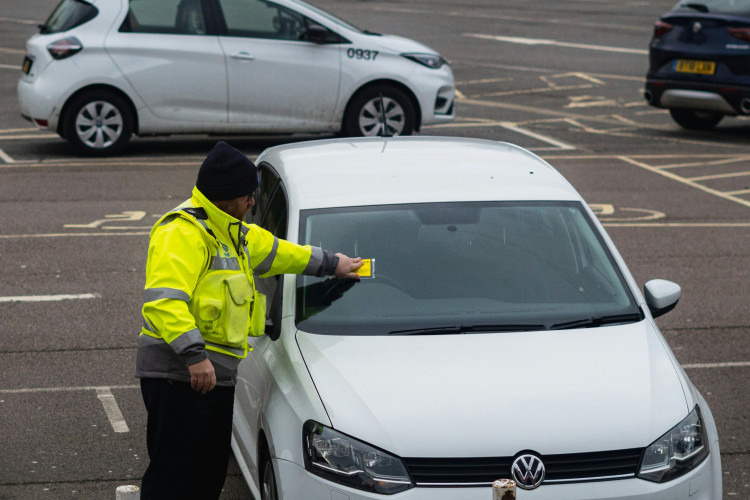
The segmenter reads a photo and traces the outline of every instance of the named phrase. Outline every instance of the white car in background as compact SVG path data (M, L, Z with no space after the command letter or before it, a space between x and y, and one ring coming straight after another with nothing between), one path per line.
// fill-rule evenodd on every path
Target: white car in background
M494 479L513 479L519 484L518 498L540 500L630 499L719 500L722 496L719 439L710 410L673 355L653 319L676 306L681 287L662 278L648 281L642 294L612 242L581 196L553 167L526 150L504 143L434 137L332 139L269 148L259 157L260 189L252 220L282 238L367 258L365 275L358 281L290 276L257 280L269 296L269 322L264 337L250 339L255 350L240 364L234 411L233 449L253 495L261 500L316 499L490 500Z
M208 133L340 133L351 136L383 134L385 115L389 135L408 135L424 126L454 120L454 79L448 62L433 50L411 39L366 32L300 0L62 0L38 33L27 40L27 52L18 86L18 97L22 115L41 128L51 129L69 141L80 153L105 154L120 151L133 135Z

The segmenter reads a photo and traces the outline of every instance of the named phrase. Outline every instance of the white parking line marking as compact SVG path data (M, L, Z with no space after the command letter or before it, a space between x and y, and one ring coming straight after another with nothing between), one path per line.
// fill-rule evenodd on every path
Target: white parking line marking
M96 388L98 398L102 404L115 433L126 433L130 431L120 409L109 387Z
M56 387L27 388L17 389L0 389L0 394L24 394L50 392L59 392L96 391L102 389L113 389L117 390L122 389L139 389L140 385L111 385L109 386L90 386Z
M620 53L643 55L648 55L648 50L608 46L593 45L556 41L557 40L527 38L471 33L464 33L463 36L473 38L493 40L501 42L511 43L536 46L537 45L543 45L591 50Z
M0 303L11 302L44 302L55 301L70 300L89 299L100 298L101 296L96 293L85 293L83 294L73 294L51 295L41 295L19 296L0 296Z
M1 136L0 139L3 140L11 140L32 139L42 139L55 138L59 138L58 134L45 133L41 132L36 134L28 135L21 135Z
M21 66L16 65L0 64L0 68L7 69L16 70L20 70L21 68Z
M1 148L0 151L0 159L6 163L15 163L15 160L4 152Z
M119 214L106 214L104 219L99 219L87 224L66 224L62 227L79 228L95 228L107 222L120 221L138 221L144 218L147 213L144 211L124 211Z
M525 135L553 145L559 150L574 150L577 148L571 145L531 131L519 127L518 124L510 122L501 122L500 125L505 128L523 135Z
M606 227L621 227L644 228L661 228L665 227L674 228L745 228L750 227L750 223L727 223L709 222L687 223L634 223L609 223L605 221L601 221L602 225Z
M680 176L668 171L655 167L625 156L620 156L619 159L625 162L664 176L670 179L724 199L730 201L737 203L744 206L750 207L750 200L746 200L718 190L705 186L694 181Z
M750 367L750 361L744 361L742 362L726 362L708 363L704 363L682 364L681 366L685 369L694 369L717 368L725 368L746 367Z
M14 49L0 47L0 53L19 54L26 54L26 50Z
M97 397L101 402L115 433L125 433L129 432L129 428L115 399L111 389L139 389L140 385L113 385L111 386L91 386L69 387L32 388L14 389L0 389L0 395L25 394L29 394L51 392L63 392L94 391L97 393Z
M15 239L38 238L76 237L80 237L125 236L146 236L150 234L150 231L137 231L139 232L107 233L100 232L82 233L58 233L36 234L0 235L0 240L5 239Z
M657 168L662 169L682 168L693 167L699 167L715 165L721 165L740 162L749 160L750 158L749 156L743 156L739 156L733 157L717 160L704 162L698 162L682 163L663 165L658 166Z
M746 176L750 175L750 171L745 171L741 172L737 172L718 174L709 175L687 178L687 180L692 181L699 181L716 179L720 179L738 177Z

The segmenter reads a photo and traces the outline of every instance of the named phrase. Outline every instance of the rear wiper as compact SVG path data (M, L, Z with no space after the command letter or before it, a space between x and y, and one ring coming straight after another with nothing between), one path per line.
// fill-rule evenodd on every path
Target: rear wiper
M643 319L643 315L640 313L627 313L629 314L613 315L587 318L554 324L550 326L549 330L556 330L582 328L588 328L601 326L606 324L625 323L639 321Z
M709 12L709 10L707 6L703 4L697 3L684 3L679 5L681 6L679 7L684 7L696 10L700 12L704 12L705 13Z
M49 33L49 26L45 24L39 24L37 26L39 30L40 34L45 34Z
M540 324L482 324L478 325L453 325L441 327L431 327L402 330L396 330L389 332L389 334L398 335L428 335L451 334L459 334L477 332L506 332L527 331L546 330L545 326Z

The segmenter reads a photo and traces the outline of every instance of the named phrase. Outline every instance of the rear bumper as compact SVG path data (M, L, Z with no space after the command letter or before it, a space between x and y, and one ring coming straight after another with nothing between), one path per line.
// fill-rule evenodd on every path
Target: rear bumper
M717 112L728 115L745 115L750 114L750 87L702 82L696 83L680 80L648 78L646 82L644 96L650 105L666 109L678 108Z

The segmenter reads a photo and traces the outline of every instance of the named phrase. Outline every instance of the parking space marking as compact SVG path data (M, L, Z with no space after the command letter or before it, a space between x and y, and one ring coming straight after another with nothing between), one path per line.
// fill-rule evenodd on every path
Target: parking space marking
M702 162L697 162L679 163L663 165L658 166L658 168L663 169L685 168L692 167L701 167L711 165L722 165L744 161L750 160L750 156L742 155L733 157L710 161Z
M0 159L6 163L12 164L17 162L16 161L1 149L0 150Z
M687 180L692 181L699 181L717 179L730 178L746 176L750 175L750 171L745 171L743 172L737 172L718 174L709 175L687 178Z
M81 233L48 233L26 234L4 235L0 234L0 240L5 239L15 239L38 238L48 238L71 237L98 237L121 236L148 236L151 231L137 231L135 232L123 232L105 233L101 232Z
M450 123L435 125L426 128L438 129L441 128L460 128L483 127L501 127L526 136L534 138L541 141L552 145L552 147L526 147L532 151L553 150L559 151L568 150L575 150L576 147L559 140L523 128L517 123L511 122L480 119L456 123Z
M0 64L0 68L5 69L16 70L16 71L21 69L21 66L17 65Z
M0 389L0 395L24 394L28 394L50 392L64 392L95 391L102 405L115 433L128 433L129 429L120 409L112 392L113 389L117 390L130 389L139 389L140 385L113 385L111 386L91 386L69 387L32 388L16 389Z
M96 388L97 397L98 397L102 404L115 433L126 433L130 431L120 409L109 387Z
M545 24L563 24L567 26L576 26L589 28L602 29L624 30L645 33L649 33L650 29L641 25L629 26L623 23L617 24L613 24L579 21L573 22L569 19L560 19L549 17L530 17L514 16L490 13L483 9L477 9L447 10L441 11L402 7L396 7L372 4L368 6L368 9L376 11L392 12L410 14L414 14L422 16L425 14L435 15L439 14L444 16L453 17L473 18L485 20L489 19L504 20L522 23L533 23L534 25Z
M534 138L543 142L546 142L553 145L556 150L573 150L578 149L574 146L566 143L531 131L520 127L517 123L507 122L501 122L500 125L505 128L523 135ZM539 150L543 148L530 148L533 149Z
M0 303L13 302L44 302L68 300L80 300L100 298L101 296L96 293L84 293L82 294L71 294L49 295L10 296L0 296Z
M618 156L619 159L625 162L663 176L680 183L705 192L729 201L731 201L750 208L750 200L741 198L729 191L721 191L702 184L695 180L681 176L669 170L648 164L631 157L625 156Z
M750 361L742 361L740 362L726 362L706 363L702 363L682 364L681 366L685 369L694 369L717 368L727 368L746 367L750 367Z
M608 46L595 45L565 42L547 39L540 39L504 36L474 33L463 33L465 37L491 40L508 43L535 46L551 46L610 52L617 53L644 55L648 55L648 50Z

